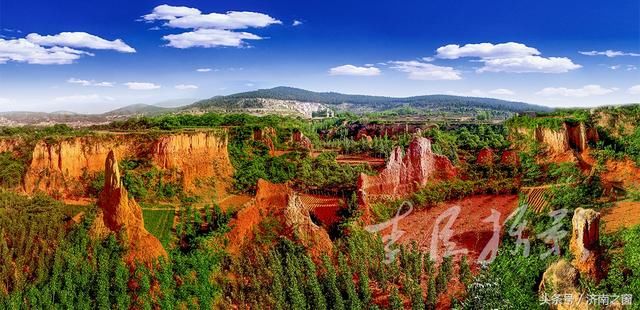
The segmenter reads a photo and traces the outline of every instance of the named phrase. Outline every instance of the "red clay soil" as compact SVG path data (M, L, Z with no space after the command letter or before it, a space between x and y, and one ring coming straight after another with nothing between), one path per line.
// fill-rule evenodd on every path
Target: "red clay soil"
M451 228L453 232L451 241L456 243L456 249L465 248L469 250L468 257L470 263L475 261L493 235L492 223L486 223L481 221L490 216L492 208L500 213L500 222L502 226L505 220L517 207L518 195L481 195L466 198L456 201L447 202L434 207L422 210L415 210L399 222L398 229L405 231L404 235L400 238L399 243L408 244L415 240L422 251L430 250L431 238L435 222L438 216L450 208L457 205L461 207L461 211ZM440 261L446 249L445 244L439 244L438 251L438 258ZM441 222L440 229L446 224L446 220Z
M640 202L621 201L623 202L618 202L612 207L601 210L602 216L602 220L605 224L605 233L611 233L617 231L623 228L629 228L640 224Z
M236 210L240 208L252 199L252 197L247 195L230 195L218 201L218 204L223 211L232 210Z
M319 195L305 194L301 194L300 196L302 203L310 208L312 213L321 223L325 227L329 227L338 221L339 219L338 211L340 210L341 200L339 197Z

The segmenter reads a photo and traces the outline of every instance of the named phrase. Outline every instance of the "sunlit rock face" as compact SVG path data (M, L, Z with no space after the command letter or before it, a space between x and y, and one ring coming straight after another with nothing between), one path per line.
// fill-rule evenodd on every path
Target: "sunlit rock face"
M42 140L37 142L32 150L31 161L24 178L24 191L29 194L40 191L62 198L81 198L83 194L81 181L84 176L102 171L105 159L111 150L120 158L150 159L151 163L160 169L173 171L179 174L184 189L188 191L196 191L198 181L214 180L216 195L221 196L230 183L233 172L227 149L228 142L226 132L195 132L193 133L180 133L155 136L147 134L111 134L68 138L57 141ZM19 147L19 142L2 140L0 144L0 150L10 151Z
M257 184L257 192L255 198L246 204L243 209L238 212L236 217L231 224L232 229L229 235L229 249L231 253L239 254L242 245L252 241L255 233L259 228L260 223L267 218L275 219L279 224L279 233L294 241L299 242L313 257L318 257L322 254L331 253L333 246L327 231L313 222L310 215L310 207L302 203L299 195L286 184L276 184L260 179Z
M364 174L360 175L357 183L359 203L364 212L364 218L368 218L369 208L369 203L378 199L397 198L410 194L431 181L444 180L454 178L457 174L456 169L447 157L432 152L430 139L421 137L417 137L413 139L404 155L401 147L395 148L390 157L385 168L378 175L372 176Z
M572 234L570 242L570 249L574 257L573 264L583 275L598 279L602 276L603 271L600 262L599 228L600 218L600 213L590 209L577 208L572 219Z
M150 263L161 257L167 257L167 253L157 238L150 234L144 227L144 220L142 214L142 210L135 200L129 196L121 181L118 165L114 152L109 152L105 164L105 186L98 200L98 205L99 209L91 231L94 236L98 238L103 238L112 233L117 234L119 239L125 246L127 250L127 255L126 260L131 263L138 262Z

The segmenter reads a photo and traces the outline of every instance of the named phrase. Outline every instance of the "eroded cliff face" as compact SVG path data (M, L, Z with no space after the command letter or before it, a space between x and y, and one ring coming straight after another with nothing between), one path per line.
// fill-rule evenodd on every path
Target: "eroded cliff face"
M239 211L235 220L231 222L232 229L228 235L230 240L230 252L238 254L243 244L251 241L255 237L254 233L259 230L259 224L268 217L275 219L281 226L280 234L298 242L302 245L315 257L323 253L330 253L333 247L332 243L326 230L312 222L310 215L310 207L303 204L298 194L292 190L285 184L275 184L262 179L258 180L256 196Z
M371 176L364 174L360 175L357 183L359 203L365 212L364 217L368 217L369 203L379 199L397 198L412 193L430 181L434 181L454 178L457 174L457 170L446 156L433 153L431 147L431 143L429 139L421 137L416 137L410 144L406 154L403 156L401 147L395 148L390 157L385 168L377 175Z
M570 249L574 257L572 264L583 274L595 279L600 279L604 271L602 267L602 263L600 259L599 226L600 222L600 213L590 209L577 208L574 212L572 220L572 233L570 243Z
M120 174L116 157L113 151L110 151L105 161L105 185L97 203L99 208L90 233L97 238L103 238L112 233L118 234L120 241L124 243L127 250L126 260L130 263L140 262L147 263L151 263L160 257L167 257L167 254L158 239L149 233L145 228L141 209L134 199L129 197L128 193L121 182Z
M263 128L254 130L253 134L253 138L255 141L259 141L263 143L268 147L270 156L274 156L275 150L274 140L277 139L277 133L275 129L271 127L267 127Z
M161 169L172 170L180 174L184 188L188 191L196 191L200 184L213 184L217 195L222 196L234 172L228 156L226 133L202 132L169 134L156 137L140 134L92 136L71 138L56 142L44 141L37 142L33 150L32 159L24 179L24 191L29 194L39 191L45 192L61 198L80 198L82 191L77 190L84 175L102 171L104 161L111 150L120 158L150 159L152 163Z
M222 195L230 181L233 171L230 161L227 148L228 143L227 136L205 132L195 134L179 134L162 137L153 142L152 153L152 162L162 169L174 169L178 171L182 174L182 181L184 189L188 191L196 191L199 182L205 183L210 180L214 183L217 195Z
M597 142L599 138L597 132L596 128L588 127L583 123L574 124L566 122L562 124L561 128L557 130L549 128L538 127L533 130L533 135L536 141L548 147L548 148L552 153L557 154L573 150L580 152L587 150L589 142ZM519 128L515 131L521 134L530 134L530 131L522 128Z

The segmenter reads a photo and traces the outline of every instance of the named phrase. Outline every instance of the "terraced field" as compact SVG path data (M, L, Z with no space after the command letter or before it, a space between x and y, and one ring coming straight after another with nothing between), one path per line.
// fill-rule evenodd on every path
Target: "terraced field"
M163 246L167 249L171 241L171 237L175 211L172 209L143 209L143 215L145 227L149 232L159 239Z

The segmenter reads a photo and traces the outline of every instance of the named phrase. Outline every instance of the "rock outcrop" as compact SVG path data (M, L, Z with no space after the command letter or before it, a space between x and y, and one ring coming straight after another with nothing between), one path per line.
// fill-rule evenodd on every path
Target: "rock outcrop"
M518 153L515 151L510 150L506 150L501 154L501 158L500 160L501 164L505 165L514 166L518 166L520 162Z
M141 209L134 199L129 197L128 193L121 182L117 159L113 151L108 153L105 165L105 186L98 200L98 205L99 209L91 230L92 235L98 238L103 238L112 233L117 234L127 249L127 262L132 263L138 262L151 263L160 257L167 257L167 254L158 239L149 233L145 228Z
M273 141L277 138L277 134L275 129L271 127L264 127L266 128L261 128L254 130L253 137L254 141L259 141L263 143L269 148L269 153L272 157L275 153L275 146Z
M24 178L24 191L29 194L39 191L45 192L61 198L79 198L77 191L83 176L101 171L107 154L112 151L120 158L148 159L156 166L161 169L171 170L179 174L186 190L196 190L197 180L206 181L213 178L217 195L222 196L233 174L233 169L228 156L226 132L194 132L192 133L168 134L155 137L144 134L132 134L122 135L112 134L70 138L58 141L40 141L36 143L31 157L32 159Z
M583 275L587 275L595 279L599 279L602 275L602 268L600 260L599 228L600 218L600 213L590 209L577 208L572 219L572 234L570 242L570 249L574 257L573 264Z
M364 174L360 175L357 184L359 206L364 209L364 218L367 219L370 202L380 199L396 198L410 194L430 181L444 180L453 178L457 175L457 171L449 159L445 156L433 153L431 147L431 143L428 138L417 137L412 140L406 153L403 157L403 151L401 147L395 148L390 157L384 169L377 175L371 176Z
M586 126L585 123L574 123L564 122L559 129L555 129L540 127L535 128L533 131L533 137L539 142L548 147L549 151L556 154L562 153L573 150L580 152L587 150L589 142L594 143L599 140L598 134L596 128ZM520 128L515 131L521 134L530 134L531 130Z
M586 298L581 298L581 293L578 288L578 283L580 275L577 269L572 266L566 260L562 259L550 265L544 273L539 288L539 292L540 300L547 303L553 309L588 309ZM568 295L572 296L573 303L561 303L555 306L550 299L556 294L564 296Z
M230 252L238 254L243 244L253 240L255 232L259 231L259 224L267 218L277 219L281 229L278 233L298 242L304 246L314 256L331 251L333 246L327 232L321 227L312 222L309 208L302 203L299 196L285 184L276 184L260 179L257 185L256 197L246 204L244 208L237 213L237 217L231 223L232 229L229 234L230 242Z
M478 163L477 164L486 166L493 165L494 163L495 152L492 149L488 148L484 148L478 152L476 163Z
M296 131L292 134L292 138L291 141L293 145L307 150L313 150L313 145L310 139L304 135L301 131Z
M216 194L219 196L224 192L233 172L228 153L227 148L228 143L226 135L222 136L218 134L208 133L203 132L196 134L176 134L158 138L153 144L152 160L159 168L167 170L174 170L181 173L183 188L188 191L196 191L196 184L198 180L205 181L208 179L214 179L214 186L216 189Z

